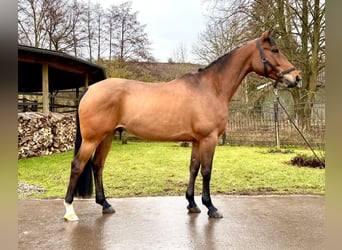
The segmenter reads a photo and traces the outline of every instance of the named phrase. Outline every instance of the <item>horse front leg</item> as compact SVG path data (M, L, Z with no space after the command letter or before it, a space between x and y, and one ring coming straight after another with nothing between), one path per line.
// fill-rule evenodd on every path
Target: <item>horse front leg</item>
M192 150L190 162L190 174L188 186L186 192L186 199L188 200L189 204L187 207L189 213L200 213L201 211L195 202L194 197L194 191L196 178L198 174L200 165L199 145L198 142L193 142L192 145Z
M212 167L213 158L217 141L217 138L213 137L214 138L210 137L211 138L206 138L201 141L200 144L200 150L201 168L201 172L203 179L202 198L202 202L208 209L208 216L211 218L221 218L224 216L220 213L219 213L217 208L213 205L210 194L210 181L211 177Z
M95 184L96 197L95 199L96 203L101 205L102 207L102 212L106 214L116 213L115 212L114 208L110 205L106 199L103 186L103 177L102 179L105 160L109 152L111 145L113 136L114 135L110 134L100 143L95 152L95 153L93 161L93 168Z

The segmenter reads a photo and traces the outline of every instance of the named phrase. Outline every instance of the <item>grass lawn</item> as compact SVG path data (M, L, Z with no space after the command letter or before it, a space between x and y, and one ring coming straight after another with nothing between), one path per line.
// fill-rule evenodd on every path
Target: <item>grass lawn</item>
M229 146L218 146L215 153L211 183L211 194L318 194L323 195L325 191L325 169L320 169L295 167L285 163L298 154L303 154L311 155L311 151L303 149L293 149L288 153L269 153L269 148L265 147ZM178 143L134 142L129 141L128 145L123 145L118 141L114 141L106 163L103 176L105 192L107 197L148 196L167 195L185 195L189 174L189 167L191 147L180 147ZM73 155L73 151L41 157L18 160L18 182L38 186L44 188L46 192L33 192L24 195L18 194L18 198L64 198L70 176L70 165ZM199 174L196 184L196 195L201 194L202 178Z

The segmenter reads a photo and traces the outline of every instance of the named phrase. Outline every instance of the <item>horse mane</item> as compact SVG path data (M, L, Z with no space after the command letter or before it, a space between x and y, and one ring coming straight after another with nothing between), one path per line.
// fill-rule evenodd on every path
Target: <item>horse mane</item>
M198 83L198 75L195 73L187 73L178 78L179 79L185 80L186 82L196 84L194 83Z
M236 48L225 54L221 56L215 60L210 63L210 64L203 68L199 68L198 71L199 72L205 71L205 70L210 68L215 65L223 61L228 61L236 51L239 47L236 47Z
M216 65L219 65L219 68L224 65L225 66L230 63L231 58L238 48L242 47L240 46L219 57L215 60L210 63L210 64L203 68L199 68L198 71L198 73L187 73L183 75L178 79L182 79L188 81L186 82L198 83L198 77L200 76L197 74L211 68Z

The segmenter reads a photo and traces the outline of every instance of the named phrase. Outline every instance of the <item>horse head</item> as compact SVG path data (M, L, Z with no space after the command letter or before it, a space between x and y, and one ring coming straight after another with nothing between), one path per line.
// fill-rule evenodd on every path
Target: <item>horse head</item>
M253 56L253 68L256 73L275 80L274 87L277 87L278 83L285 87L291 88L294 87L301 87L301 78L299 72L288 60L285 55L281 53L279 49L274 40L270 36L271 31L269 30L263 33L260 38L256 39L256 51Z

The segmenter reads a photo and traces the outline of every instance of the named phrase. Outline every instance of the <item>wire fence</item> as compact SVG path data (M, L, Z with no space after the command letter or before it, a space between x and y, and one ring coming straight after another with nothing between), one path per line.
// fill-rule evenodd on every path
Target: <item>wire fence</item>
M294 126L290 120L291 118L298 127L298 117L297 119L296 113L299 105L293 105L285 107L290 116L290 118L280 106L276 107L275 103L269 103L260 107L251 109L241 106L231 107L229 111L229 120L226 132L226 143L233 145L254 145L277 146L277 131L276 126L278 126L278 136L280 146L304 146L307 144ZM310 125L305 128L299 127L299 129L308 142L315 148L324 148L325 144L324 136L325 134L325 103L313 103L311 112L310 121L305 123ZM278 109L278 113L276 113L276 109Z

